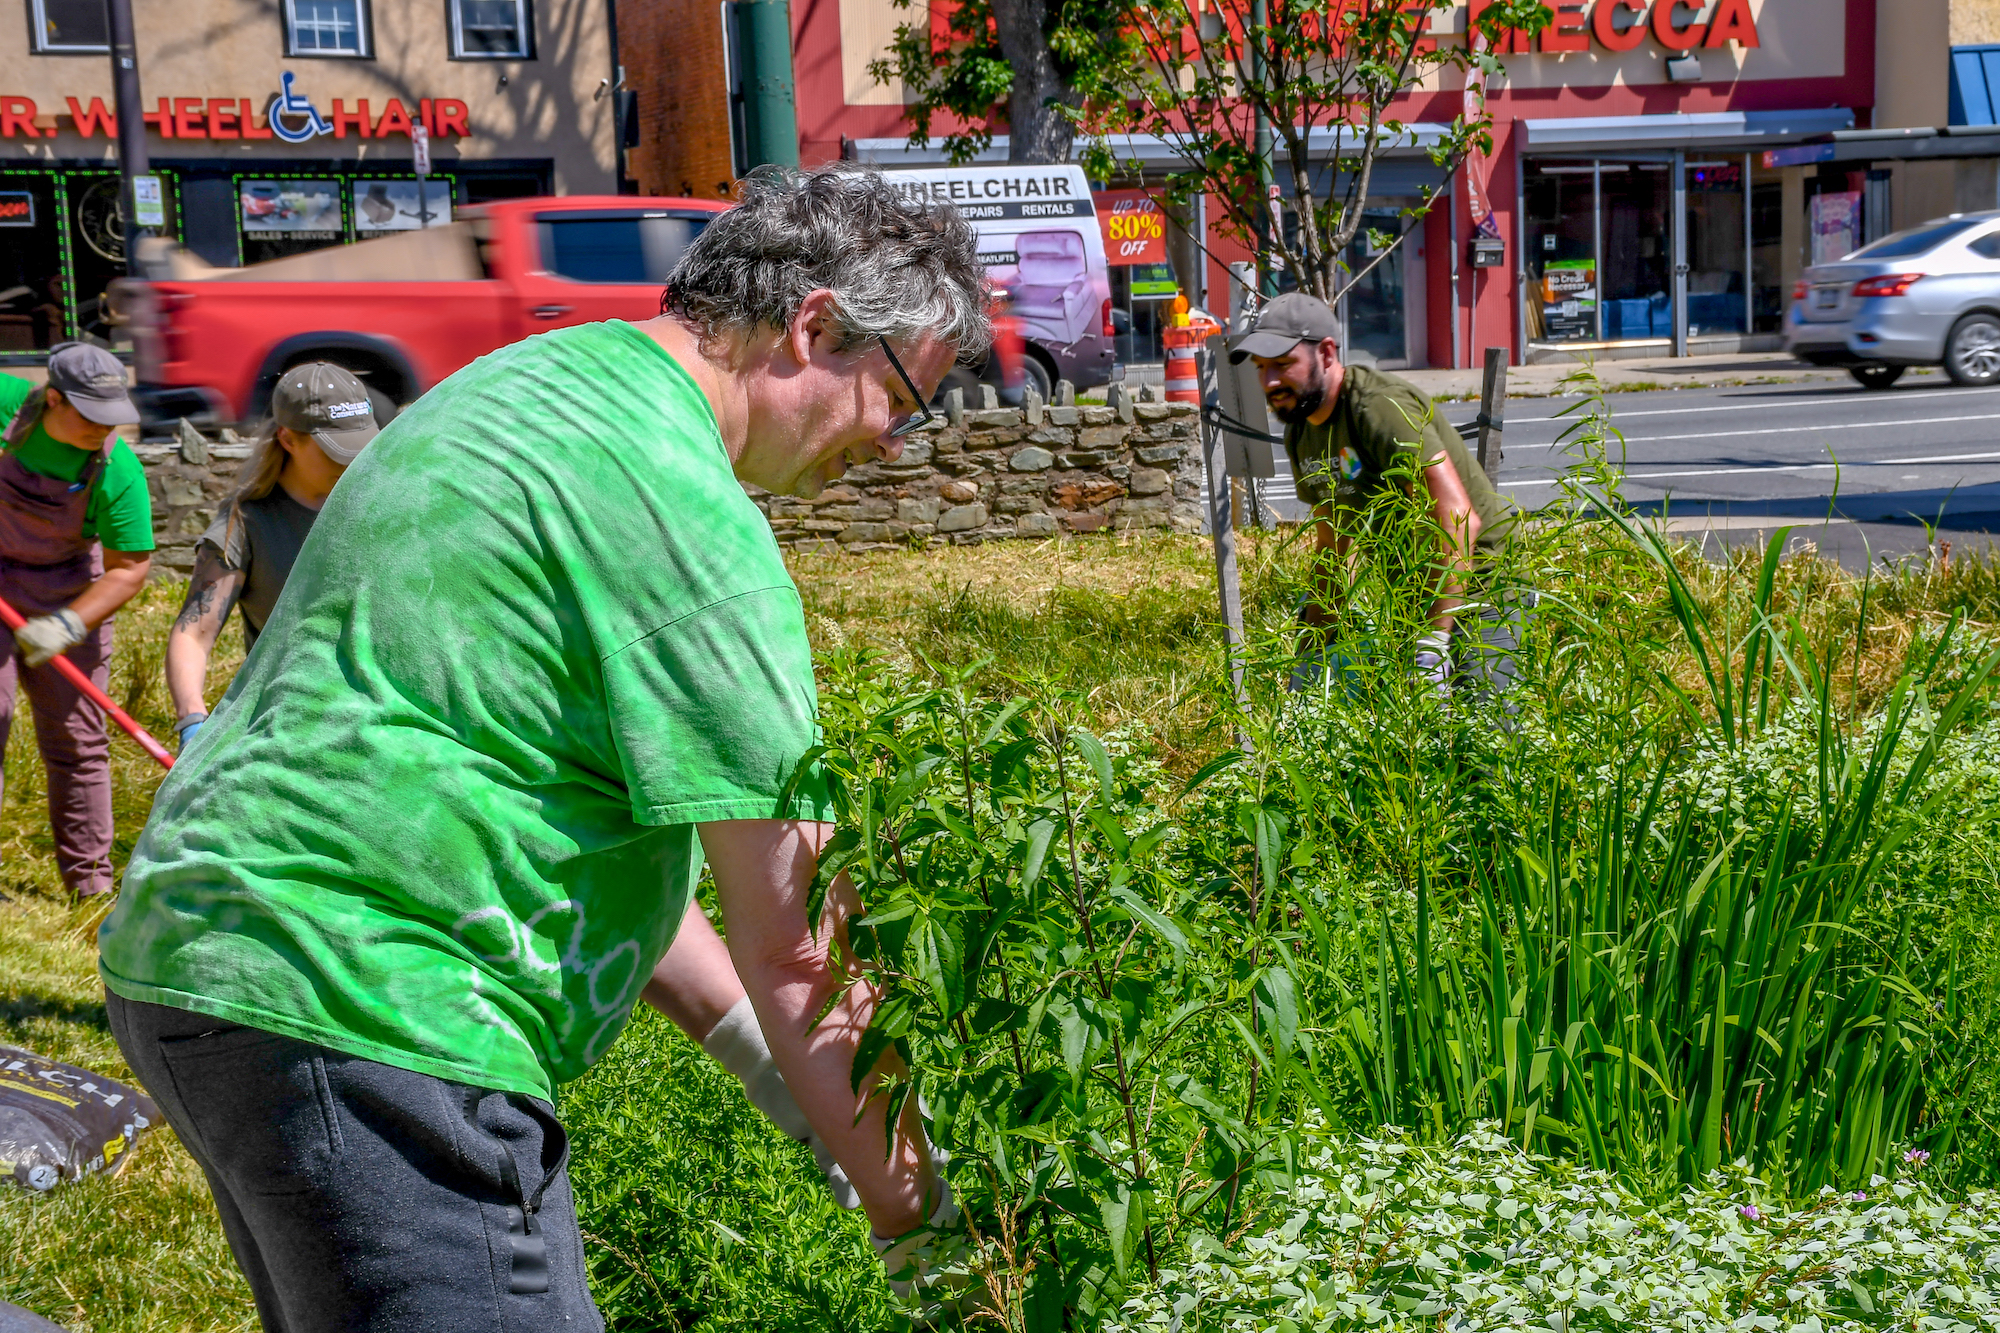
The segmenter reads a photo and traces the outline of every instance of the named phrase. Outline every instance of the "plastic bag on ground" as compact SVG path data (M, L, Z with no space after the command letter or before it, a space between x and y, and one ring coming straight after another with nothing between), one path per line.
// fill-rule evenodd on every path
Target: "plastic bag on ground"
M114 1174L123 1168L137 1135L162 1120L156 1104L140 1090L87 1070L51 1060L21 1048L0 1045L0 1171L25 1188L39 1192L92 1173Z

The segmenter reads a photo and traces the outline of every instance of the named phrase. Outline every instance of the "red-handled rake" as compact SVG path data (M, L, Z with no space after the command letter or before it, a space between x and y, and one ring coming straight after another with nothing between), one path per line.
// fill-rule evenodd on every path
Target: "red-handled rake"
M100 707L154 759L169 770L175 765L172 755L138 723L99 689L76 664L63 655L58 655L50 661L82 694ZM27 620L4 599L0 599L0 620L10 630L19 630Z

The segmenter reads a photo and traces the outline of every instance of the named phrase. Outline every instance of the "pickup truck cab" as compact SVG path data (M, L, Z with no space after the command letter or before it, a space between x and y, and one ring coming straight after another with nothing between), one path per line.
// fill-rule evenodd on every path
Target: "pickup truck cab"
M491 350L544 330L614 318L640 320L658 315L665 278L686 245L725 204L698 199L571 196L496 202L462 209L450 224L232 269L210 267L186 251L159 245L147 256L149 279L122 282L114 302L132 325L145 434L171 434L180 418L209 429L252 426L266 414L273 385L289 366L318 359L339 364L363 378L382 421L463 366Z

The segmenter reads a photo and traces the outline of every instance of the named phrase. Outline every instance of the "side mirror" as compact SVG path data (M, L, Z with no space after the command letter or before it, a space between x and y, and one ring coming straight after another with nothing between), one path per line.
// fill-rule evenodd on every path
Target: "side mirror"
M1131 331L1131 321L1130 312L1113 306L1110 312L1111 327L1114 335L1119 336L1129 335Z

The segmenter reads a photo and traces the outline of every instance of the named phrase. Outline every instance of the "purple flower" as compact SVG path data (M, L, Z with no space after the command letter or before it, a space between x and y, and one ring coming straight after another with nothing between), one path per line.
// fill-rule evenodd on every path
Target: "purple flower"
M1851 1202L1865 1202L1867 1199L1867 1194L1863 1191L1856 1191L1847 1196Z
M1762 1216L1761 1212L1755 1204L1746 1204L1739 1208L1740 1215L1746 1220L1754 1222L1761 1220Z
M1903 1160L1908 1164L1920 1166L1926 1164L1930 1159L1931 1155L1928 1150L1918 1149L1910 1149L1903 1154Z

